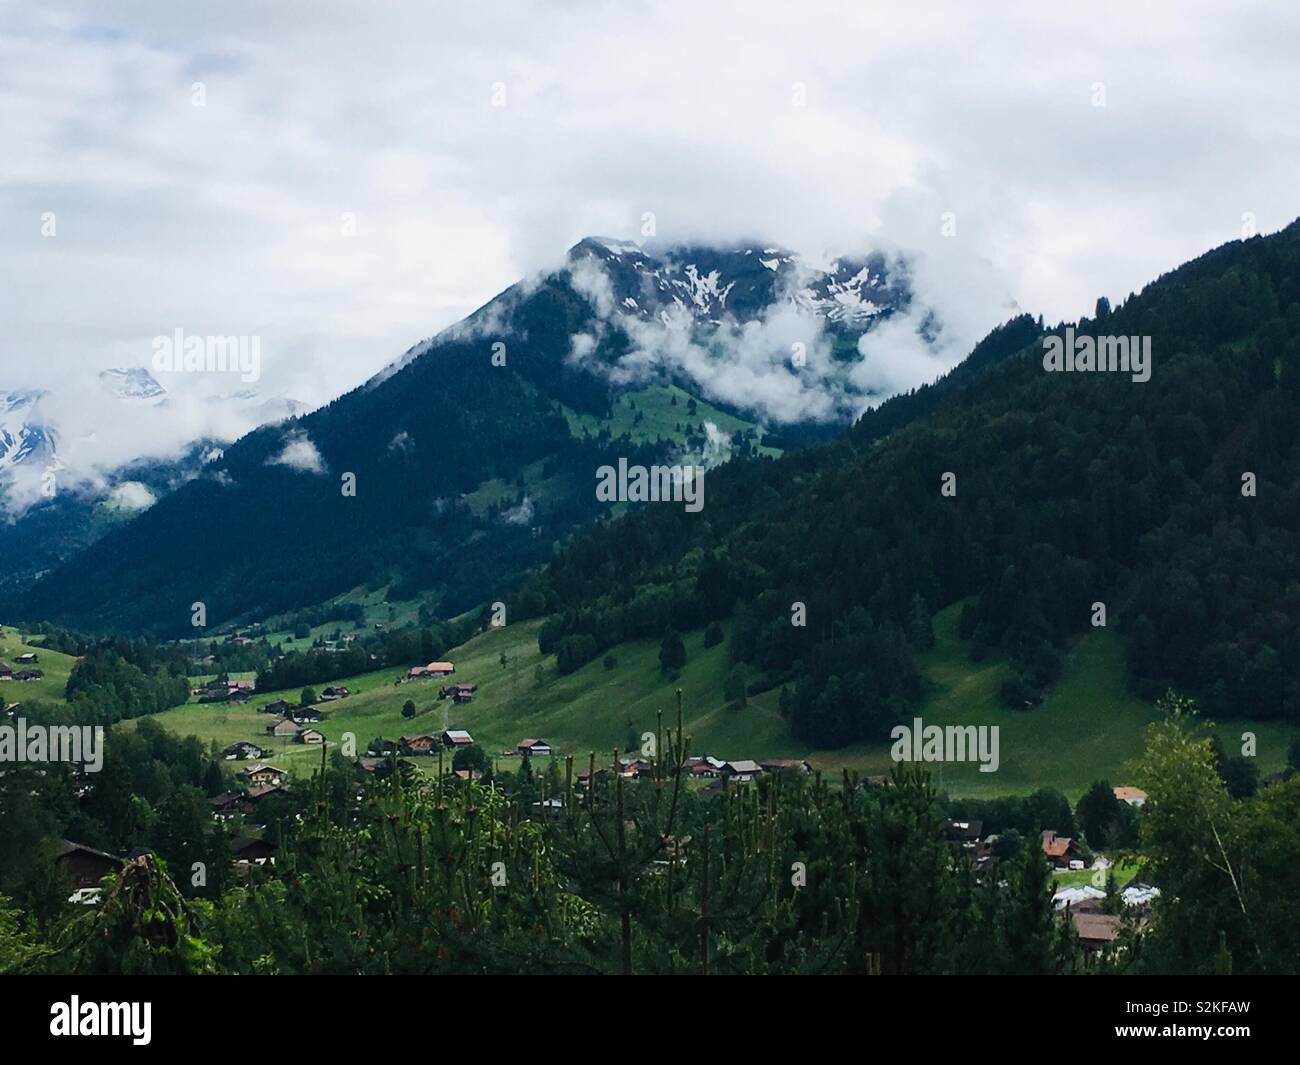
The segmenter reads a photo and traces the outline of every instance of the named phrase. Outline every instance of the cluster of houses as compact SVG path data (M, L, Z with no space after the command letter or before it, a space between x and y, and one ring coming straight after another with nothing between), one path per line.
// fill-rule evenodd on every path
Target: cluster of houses
M372 774L381 770L392 756L433 756L442 751L453 751L471 746L474 742L472 735L465 729L447 729L437 735L425 734L402 736L396 741L378 739L371 743L367 750L366 755L357 759L354 764L361 771ZM467 771L462 771L456 775L468 777Z
M67 876L73 887L69 902L89 905L98 904L102 895L101 881L104 876L119 873L126 862L150 852L145 848L136 848L126 855L118 855L68 840L62 840L55 855L55 866ZM248 836L231 837L230 846L232 862L237 875L247 879L250 869L274 864L273 847L264 840Z
M273 720L267 723L264 730L266 735L273 738L291 739L295 742L314 745L323 744L326 736L313 726L322 720L322 713L314 704L306 706L292 704L282 699L277 699L259 708L259 712L274 715ZM348 697L351 692L345 687L326 687L319 698L319 702L332 702Z
M392 754L407 755L434 755L440 750L452 751L473 745L474 739L468 731L463 729L447 729L437 735L423 734L400 737L396 743L381 740L372 745L369 753L384 756Z
M725 760L706 755L688 756L683 768L688 779L705 782L700 794L709 797L724 792L732 785L753 781L761 777L787 772L812 773L812 766L808 761L800 759L770 759L758 762L748 759ZM647 778L653 775L654 767L651 761L635 755L623 755L618 758L617 766L597 766L595 773L597 780L612 778L615 774L625 779ZM585 789L590 782L591 768L584 768L577 773L578 790Z
M315 745L324 744L325 738L321 731L307 724L307 722L320 722L320 713L305 707L297 716L281 716L270 722L265 727L266 735L273 738L290 739L294 742Z
M1053 901L1063 920L1070 920L1085 954L1094 954L1119 940L1124 921L1120 915L1102 912L1106 891L1091 885L1072 885L1055 891ZM943 827L945 841L954 853L968 858L977 874L990 868L994 861L995 835L984 836L982 821L947 820ZM1051 830L1043 830L1038 845L1055 872L1079 872L1089 868L1083 850L1076 840ZM1160 894L1158 888L1142 882L1135 877L1118 894L1125 911L1132 913L1139 928L1150 920L1152 900ZM1125 786L1113 788L1116 798L1136 808L1142 807L1148 799L1146 793L1137 788ZM1103 857L1097 857L1090 867L1103 879L1111 864Z
M0 662L0 681L25 681L38 680L43 677L43 671L35 667L39 660L37 654L30 652L26 652L14 658L16 669L3 662Z
M1071 922L1085 954L1094 954L1117 942L1120 938L1126 917L1140 930L1151 920L1152 903L1160 894L1159 888L1144 882L1135 876L1117 893L1124 915L1103 911L1107 892L1092 885L1075 885L1055 891L1053 902L1060 918ZM1093 868L1103 877L1110 864L1103 858L1098 858Z
M201 686L191 689L191 694L198 696L201 703L228 702L238 705L246 704L254 694L255 680L223 680L215 678Z
M219 820L228 820L238 815L250 816L254 814L259 803L266 797L283 792L287 774L284 770L262 762L256 762L239 771L244 785L242 791L222 793L208 800L215 818Z

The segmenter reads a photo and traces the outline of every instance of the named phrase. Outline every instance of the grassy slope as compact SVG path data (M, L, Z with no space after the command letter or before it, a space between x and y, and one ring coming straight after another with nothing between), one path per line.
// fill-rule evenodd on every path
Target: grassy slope
M68 677L76 660L73 656L47 650L38 643L26 642L18 630L10 627L0 627L0 660L16 670L21 668L14 663L15 656L28 652L35 652L40 658L35 668L41 669L44 675L41 680L20 682L14 681L0 682L0 699L5 703L12 703L24 700L44 700L59 701L63 700ZM41 637L35 635L34 640L41 641Z
M734 416L674 385L652 385L636 391L624 393L617 398L608 419L578 414L566 408L564 412L575 435L580 435L585 431L595 434L607 427L614 440L626 435L636 443L648 443L660 439L671 440L679 446L684 445L687 430L699 433L704 422L710 422L729 437L734 432L756 428L760 442L766 431L753 422ZM760 444L760 453L771 455L781 454L778 449L765 447ZM687 413L688 403L693 399L697 402L694 416ZM635 421L639 413L642 422Z
M361 749L374 737L439 731L445 727L466 727L490 753L511 749L523 736L541 737L583 765L592 749L602 756L625 743L630 726L639 733L654 728L656 709L672 720L675 687L681 686L692 750L726 758L809 757L817 767L837 773L842 766L866 773L887 773L890 765L888 744L861 745L837 751L812 751L790 738L776 710L776 692L752 697L744 710L726 710L721 695L727 664L725 644L705 651L699 631L686 636L689 663L674 684L659 673L657 640L626 644L616 649L617 668L606 671L600 659L565 677L555 675L553 658L543 659L536 649L536 621L485 632L448 655L458 668L454 679L480 685L475 701L459 707L436 699L438 681L393 685L399 670L391 669L341 681L356 692L350 699L325 706L321 730L333 742L352 731ZM971 663L956 633L957 608L949 608L936 617L936 646L922 661L933 686L917 714L928 724L969 723L999 725L1001 766L997 773L982 774L972 765L935 766L936 781L953 794L988 795L1026 792L1050 784L1075 799L1095 780L1104 777L1117 784L1131 781L1127 764L1141 752L1145 725L1155 717L1154 708L1127 693L1118 637L1103 631L1081 640L1068 655L1064 677L1042 707L1030 712L1003 709L997 695L1006 668L1001 662ZM187 705L157 716L169 728L226 744L245 738L261 743L267 717L254 708L279 696L265 693L243 707ZM1232 750L1248 727L1257 733L1262 772L1282 768L1288 731L1282 726L1237 722L1218 730ZM309 772L320 752L277 739L274 759ZM409 697L420 710L414 721L401 718L400 708ZM538 688L533 671L542 664L546 678Z

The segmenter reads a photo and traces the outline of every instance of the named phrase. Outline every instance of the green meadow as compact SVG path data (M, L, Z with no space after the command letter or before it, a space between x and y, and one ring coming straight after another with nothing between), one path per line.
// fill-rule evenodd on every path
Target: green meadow
M630 736L654 729L661 710L666 724L675 719L675 689L681 687L691 751L727 759L807 756L815 767L836 775L843 769L883 776L891 767L889 743L865 744L838 750L814 750L792 739L777 709L777 691L751 696L743 709L728 709L721 694L728 665L725 643L705 650L701 631L685 635L689 662L674 681L659 671L657 640L624 644L612 650L617 664L607 670L600 658L568 676L557 676L553 657L542 657L536 646L538 621L487 630L446 655L457 666L453 680L480 686L472 702L460 705L437 700L438 680L393 683L405 670L392 668L332 682L352 689L350 698L320 706L324 719L317 727L335 745L351 732L360 752L371 740L463 728L506 769L516 744L524 737L541 738L582 766L594 750L601 759L626 746ZM1131 763L1141 752L1146 727L1156 716L1156 709L1127 691L1119 639L1103 630L1081 639L1068 654L1062 679L1043 704L1032 711L1002 707L998 692L1007 668L1001 661L972 662L956 632L957 606L935 616L936 646L921 660L931 688L916 714L927 724L997 725L1000 731L998 771L984 774L973 763L932 766L936 784L954 795L983 796L1024 793L1049 784L1075 800L1097 779L1133 784ZM259 694L245 706L188 704L155 716L165 727L223 745L248 739L272 750L271 760L288 769L309 773L320 757L320 749L264 736L269 717L256 708L276 698L298 699L296 692ZM1235 721L1217 729L1229 749L1239 749L1243 731L1255 732L1262 773L1283 768L1289 732L1276 724ZM402 718L401 708L409 698L418 707L415 719Z
M35 668L42 671L43 678L32 681L0 681L0 701L7 705L25 700L46 700L59 701L63 699L68 678L76 659L72 656L48 650L41 646L39 636L24 637L16 628L0 626L0 661L14 669ZM14 661L16 656L29 652L36 653L39 662L33 667L20 667Z

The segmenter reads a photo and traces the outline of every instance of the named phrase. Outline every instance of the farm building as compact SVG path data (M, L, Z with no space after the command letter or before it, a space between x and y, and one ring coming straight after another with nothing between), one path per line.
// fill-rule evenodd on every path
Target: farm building
M432 754L438 745L438 740L431 735L414 735L400 737L399 748L404 754Z
M231 744L222 751L225 760L236 760L257 759L263 757L264 752L262 748L251 742L242 741Z
M474 741L470 733L462 729L452 729L442 732L440 739L444 747L448 749L472 745Z
M761 763L762 772L773 773L785 770L791 770L808 773L812 771L812 766L807 760L797 759L770 759Z
M539 755L550 755L552 751L551 746L545 741L541 739L525 738L518 743L516 749L520 754Z
M425 665L415 666L408 670L408 679L426 679L447 676L454 672L454 665L449 662L431 662Z
M736 781L747 781L762 773L762 769L756 762L746 759L726 762L723 771Z

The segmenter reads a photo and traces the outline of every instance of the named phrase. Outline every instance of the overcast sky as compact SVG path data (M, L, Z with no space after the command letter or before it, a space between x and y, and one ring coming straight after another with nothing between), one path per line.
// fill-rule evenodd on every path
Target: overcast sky
M974 270L1022 308L1055 320L1088 312L1099 294L1118 299L1184 260L1241 234L1245 214L1267 233L1299 214L1300 5L1293 3L998 4L854 3L413 3L121 2L105 5L0 1L0 388L57 382L107 366L148 364L152 337L174 332L260 336L265 388L317 404L350 387L589 233L638 239L644 213L653 212L660 241L755 238L815 253L913 248L960 301ZM971 328L1006 316L982 297ZM944 211L955 215L956 236L941 237ZM42 236L45 213L53 212L57 235Z

